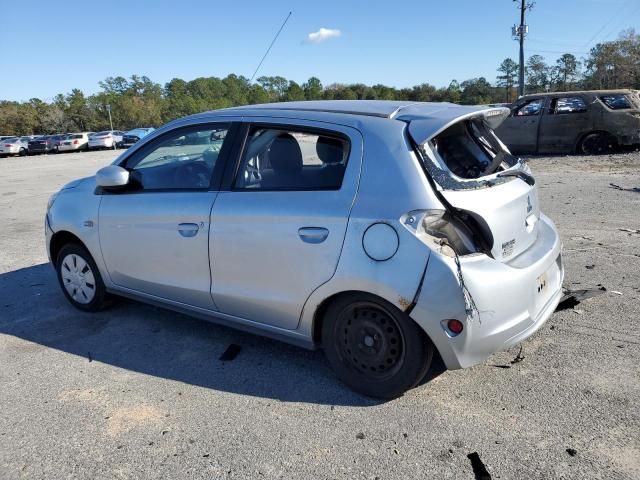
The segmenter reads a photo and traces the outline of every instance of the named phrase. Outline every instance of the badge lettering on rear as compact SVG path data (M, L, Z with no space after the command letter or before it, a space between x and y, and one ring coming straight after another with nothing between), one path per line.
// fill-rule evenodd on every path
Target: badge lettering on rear
M507 242L502 243L502 254L503 258L510 257L513 253L516 241L515 239L512 239Z

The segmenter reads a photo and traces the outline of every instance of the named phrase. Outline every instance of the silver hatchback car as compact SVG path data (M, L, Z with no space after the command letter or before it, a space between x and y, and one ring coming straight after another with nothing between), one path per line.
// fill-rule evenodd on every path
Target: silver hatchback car
M93 177L72 181L51 197L46 214L46 243L64 294L73 305L88 312L103 308L112 294L129 297L310 348L322 347L337 376L354 390L380 398L397 397L423 380L436 350L448 369L465 368L483 361L493 352L513 346L536 332L554 311L562 293L561 241L551 220L540 212L537 189L529 168L512 155L492 131L509 113L509 109L390 101L314 101L247 106L204 113L173 121L141 140Z

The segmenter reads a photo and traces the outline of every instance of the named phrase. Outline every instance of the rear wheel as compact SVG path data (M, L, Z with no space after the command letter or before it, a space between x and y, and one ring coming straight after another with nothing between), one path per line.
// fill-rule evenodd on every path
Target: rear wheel
M611 151L615 143L615 138L607 133L601 132L596 132L586 135L581 142L579 148L579 152L588 155L593 155L602 154Z
M98 269L92 257L85 248L73 243L63 246L57 257L56 268L58 280L66 297L72 305L81 310L93 312L103 309L107 304L107 293Z
M432 361L433 347L430 341L415 322L403 312L391 304L372 295L364 294L354 294L340 297L328 307L323 323L322 341L326 357L339 379L356 391L369 396L388 399L397 397L416 385L425 375Z
M19 156L23 156L27 155L27 150L25 148L21 148L19 151Z

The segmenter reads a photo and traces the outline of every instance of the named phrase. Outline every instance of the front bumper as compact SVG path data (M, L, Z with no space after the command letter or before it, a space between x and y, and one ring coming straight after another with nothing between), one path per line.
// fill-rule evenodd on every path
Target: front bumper
M422 289L411 316L427 333L438 350L447 368L452 369L465 368L482 362L493 353L516 345L535 333L553 313L562 295L562 284L564 276L561 254L561 240L551 220L541 214L538 240L526 251L505 264L484 255L460 257L460 270L466 288L477 307L472 314L468 315L457 266L454 259L435 253L431 254ZM464 331L456 336L445 327L448 319L459 319L464 325Z

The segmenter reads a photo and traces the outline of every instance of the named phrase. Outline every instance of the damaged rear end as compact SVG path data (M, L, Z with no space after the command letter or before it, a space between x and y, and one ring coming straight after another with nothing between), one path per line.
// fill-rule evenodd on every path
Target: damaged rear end
M423 170L444 208L439 210L418 210L408 213L402 220L403 224L432 250L421 290L411 315L429 335L439 351L447 367L451 369L467 367L481 362L494 352L517 344L538 330L554 310L561 296L564 273L561 258L561 241L553 222L540 212L536 182L528 166L512 155L492 130L510 113L506 108L455 107L459 115L452 115L453 107L442 111L440 121L432 117L421 118L419 112L409 112L400 119L408 123L407 131Z

